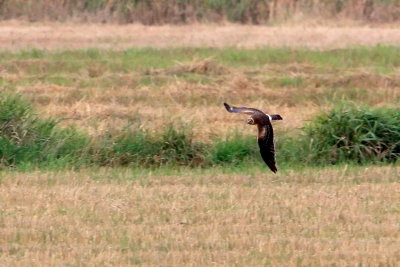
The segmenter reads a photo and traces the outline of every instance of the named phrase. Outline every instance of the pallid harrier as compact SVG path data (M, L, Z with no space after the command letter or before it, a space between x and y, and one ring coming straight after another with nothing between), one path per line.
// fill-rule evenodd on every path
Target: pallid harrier
M271 170L272 172L276 173L277 171L275 160L275 151L273 137L273 130L271 120L282 120L282 117L278 114L274 114L270 115L263 112L257 109L244 107L232 107L225 103L224 105L228 112L245 114L250 115L247 121L248 124L253 125L257 125L258 129L258 142L260 150L260 153L264 161Z

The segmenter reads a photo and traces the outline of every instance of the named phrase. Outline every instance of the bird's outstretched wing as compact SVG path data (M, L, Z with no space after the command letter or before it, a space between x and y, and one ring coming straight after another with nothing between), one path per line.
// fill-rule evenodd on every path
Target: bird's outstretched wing
M273 129L271 123L264 125L257 126L259 127L263 127L259 129L258 142L260 150L260 153L264 161L271 170L272 172L276 173L277 169L275 159L275 150L273 138Z
M245 114L252 115L255 113L259 113L266 114L262 111L254 108L241 107L237 107L231 106L229 104L225 103L223 104L228 112L236 113L240 113ZM271 120L282 120L282 117L278 114L273 114L269 115L265 114L270 117Z
M257 112L259 112L263 113L263 112L257 109L244 107L235 107L228 105L230 104L224 103L224 105L227 111L229 112L236 113L240 113L245 114L252 115Z
M274 138L273 129L270 120L282 120L282 118L279 114L275 114L269 115L257 109L244 107L232 107L225 102L224 105L228 112L247 114L250 115L253 120L256 119L255 124L257 124L258 130L258 142L262 158L272 172L276 173L277 169L275 159L275 150L273 138ZM268 120L267 115L269 118Z

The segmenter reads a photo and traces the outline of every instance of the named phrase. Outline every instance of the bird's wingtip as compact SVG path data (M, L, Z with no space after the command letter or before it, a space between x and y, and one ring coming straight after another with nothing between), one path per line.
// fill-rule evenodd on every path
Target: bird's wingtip
M278 170L275 168L276 169L270 168L271 171L275 174L276 174Z
M269 168L272 172L276 174L278 170L275 164L273 165L267 164Z
M224 105L228 112L229 110L230 112L231 107L229 106L230 105L224 102L223 105L224 103Z

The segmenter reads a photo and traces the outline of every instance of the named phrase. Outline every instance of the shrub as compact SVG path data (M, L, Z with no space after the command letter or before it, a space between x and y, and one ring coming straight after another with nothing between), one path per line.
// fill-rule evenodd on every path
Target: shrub
M211 161L215 164L230 164L237 165L246 159L255 158L259 156L259 149L256 141L253 136L244 136L237 134L232 135L228 136L224 139L218 139L214 140L213 144L213 148L211 154Z
M205 152L207 145L198 142L194 142L190 131L185 126L177 127L171 124L165 128L163 132L152 134L143 130L126 131L117 137L111 137L113 145L109 154L106 165L110 163L120 165L154 166L171 165L201 166L207 164L207 160L205 156Z
M25 162L30 162L42 164L57 161L72 161L77 162L84 158L84 150L89 142L89 140L85 135L78 133L74 128L63 129L57 126L57 122L51 119L45 120L39 119L33 111L29 104L19 97L1 92L0 97L0 163L4 166L13 166Z
M309 152L308 139L303 132L299 130L299 131L290 132L284 133L286 132L280 133L275 135L275 140L276 160L279 168L285 166L292 168L310 165Z
M357 107L353 105L343 105L339 107L321 115L308 125L304 129L306 136L305 142L309 143L309 159L313 162L321 164L325 163L334 164L340 162L353 162L360 163L378 161L394 161L400 156L400 110L392 108L377 108Z

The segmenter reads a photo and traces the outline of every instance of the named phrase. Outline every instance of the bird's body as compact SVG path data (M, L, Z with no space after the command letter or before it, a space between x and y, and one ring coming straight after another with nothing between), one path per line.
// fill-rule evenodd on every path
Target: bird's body
M274 138L273 128L271 122L273 120L282 120L282 118L279 114L275 114L269 115L260 110L252 108L240 107L232 107L225 103L224 105L228 112L247 114L250 116L247 121L248 124L253 125L257 125L258 131L258 144L260 149L260 153L264 161L271 170L275 173L277 172L275 160L275 150L273 138Z

